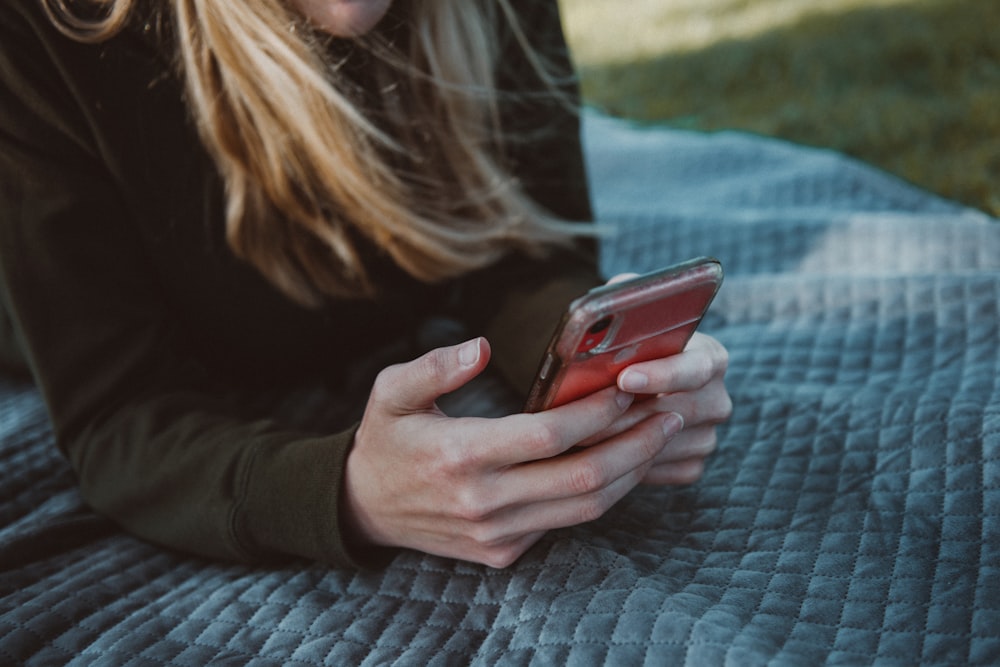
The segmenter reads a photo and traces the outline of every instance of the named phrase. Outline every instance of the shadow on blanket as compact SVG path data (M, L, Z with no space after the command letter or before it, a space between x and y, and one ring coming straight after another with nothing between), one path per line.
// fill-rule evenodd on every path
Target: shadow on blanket
M339 572L303 564L267 570L207 562L158 550L111 529L82 508L67 467L55 451L43 408L30 385L0 383L0 657L13 661L201 665L212 661L263 664L766 664L988 664L1000 654L1000 224L837 155L738 134L704 135L637 129L597 116L586 117L585 131L597 212L620 231L602 247L605 272L646 269L704 253L722 258L730 275L705 324L732 352L729 385L737 407L701 483L682 489L639 488L598 522L550 534L511 569L501 571L404 552L382 573ZM59 540L60 535L80 535L75 522L93 522L93 536L82 543Z

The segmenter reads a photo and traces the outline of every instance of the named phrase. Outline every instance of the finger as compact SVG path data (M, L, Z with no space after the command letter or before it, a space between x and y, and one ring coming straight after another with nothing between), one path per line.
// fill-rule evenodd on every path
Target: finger
M620 467L625 472L610 481L584 485L582 493L554 497L540 496L536 500L525 497L486 514L478 514L463 518L464 528L457 536L451 533L441 534L441 539L423 543L421 549L428 552L480 562L493 567L506 567L518 558L549 530L578 524L599 518L638 484L648 480L652 483L686 483L700 475L701 468L696 461L684 462L671 466L664 465L654 472L655 462L642 457L641 462L632 469L628 464ZM552 461L528 464L509 472L496 487L509 488L511 478L522 477L517 483L534 491L550 488L552 481L552 462L567 466L575 457L577 469L581 460L588 458L583 452ZM677 423L667 429L655 418L645 425L653 434L657 428L669 439L667 432L680 427ZM605 450L620 447L628 443L607 443ZM529 468L538 478L519 475ZM605 459L606 452L590 458ZM427 532L434 533L434 526L429 526ZM588 452L598 452L599 447Z
M644 478L642 483L668 485L683 485L695 483L704 473L706 459L716 450L717 444L716 428L712 426L701 426L685 430L671 441L660 454Z
M653 396L635 400L628 410L604 430L579 443L580 447L589 447L619 435L633 428L655 414L669 412L670 410L661 409Z
M713 379L724 376L728 363L728 351L712 337L696 334L691 343L682 353L670 357L637 363L623 370L618 377L618 387L624 391L636 393L671 393L687 391L694 391L703 387Z
M680 461L676 461L651 467L642 480L642 484L657 485L691 485L700 480L704 473L705 467L705 458L693 458Z
M458 345L434 349L412 361L388 367L379 374L373 386L371 398L395 414L402 414L429 409L439 397L457 389L476 377L486 366L490 357L490 348L486 339L479 337Z
M475 420L480 429L477 433L477 450L486 462L498 468L554 457L565 452L596 433L606 428L628 409L635 397L611 387L573 402L538 413L523 413L492 420Z
M483 524L482 529L491 530L495 526L503 526L503 530L512 534L531 533L535 531L544 531L576 525L598 519L640 483L648 475L654 464L647 460L606 484L600 485L585 493L539 500L532 503L514 505L499 513ZM586 450L583 454L594 450Z
M648 466L635 470L593 493L543 502L530 507L521 506L513 509L503 518L511 529L520 531L551 530L573 526L597 520L642 482L650 467Z
M666 430L658 417L645 426L652 444L646 443L647 451L630 463L618 453L612 457L611 448L644 447L633 437L590 450L591 456L573 454L558 459L526 464L509 469L487 486L477 488L475 504L463 503L459 498L454 504L454 518L463 526L460 531L440 531L441 521L422 526L421 551L476 561L495 567L505 567L518 558L548 530L588 521L599 517L645 478L654 464L655 455L650 459L649 450L656 452L656 441L669 438L668 433L679 429L679 420ZM580 486L563 487L570 495L549 493L553 486L558 487L556 467L568 471L572 463L570 476L582 481L588 477L587 470L596 470L609 463L608 472ZM483 506L483 499L502 495L504 499L490 507ZM664 433L656 437L654 426ZM601 463L587 462L588 457Z
M624 432L656 413L675 412L683 417L687 430L702 424L714 425L725 422L730 418L733 408L733 403L722 378L716 378L700 390L693 392L684 392L637 399L628 411L606 429L581 443L581 446L589 446Z
M503 532L503 537L498 538L493 535L488 525L484 524L479 531L474 530L468 539L458 542L452 539L442 543L441 548L436 554L449 557L478 562L493 568L502 569L511 565L544 536L546 531L537 531L525 533L515 531L511 536Z
M668 394L657 397L654 401L648 401L660 411L673 411L683 415L686 423L690 426L705 424L718 424L727 421L732 414L733 404L731 397L725 389L724 384L721 378L716 378L700 391Z
M714 453L718 444L717 431L714 425L703 425L694 427L686 428L671 440L656 457L655 464L672 463L697 458L705 459Z
M498 499L502 505L532 504L601 493L604 488L614 485L621 479L653 464L668 441L683 429L683 421L678 415L671 413L666 415L657 415L627 432L596 446L565 456L538 461L508 469L498 481L501 495Z

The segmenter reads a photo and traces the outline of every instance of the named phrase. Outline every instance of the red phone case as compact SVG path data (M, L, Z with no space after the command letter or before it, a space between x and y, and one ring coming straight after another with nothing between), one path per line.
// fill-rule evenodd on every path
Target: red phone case
M558 406L615 384L618 373L628 365L681 352L695 331L722 283L723 275L721 264L715 259L702 257L621 282L596 288L571 303L545 353L525 407L525 412L537 412Z

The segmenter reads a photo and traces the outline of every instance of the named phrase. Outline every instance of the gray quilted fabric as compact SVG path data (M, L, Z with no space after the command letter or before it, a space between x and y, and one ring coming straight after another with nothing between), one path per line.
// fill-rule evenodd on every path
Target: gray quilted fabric
M701 482L681 489L639 488L598 522L550 534L513 567L502 571L411 553L401 554L384 572L335 572L306 564L262 570L203 561L159 550L120 533L82 507L70 473L52 445L44 411L33 388L6 379L0 390L0 662L42 664L170 665L426 665L638 665L997 664L1000 654L1000 224L837 155L739 134L703 135L640 129L589 114L584 125L598 213L618 230L603 243L604 271L642 270L705 253L722 259L729 277L704 327L725 342L731 353L729 385L737 407Z

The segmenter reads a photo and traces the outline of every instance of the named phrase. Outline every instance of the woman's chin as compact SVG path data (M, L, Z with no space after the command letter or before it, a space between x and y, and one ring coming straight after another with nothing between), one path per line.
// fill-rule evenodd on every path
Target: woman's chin
M385 15L390 7L392 0L294 0L293 3L321 29L336 37L355 37L363 35L372 30Z

